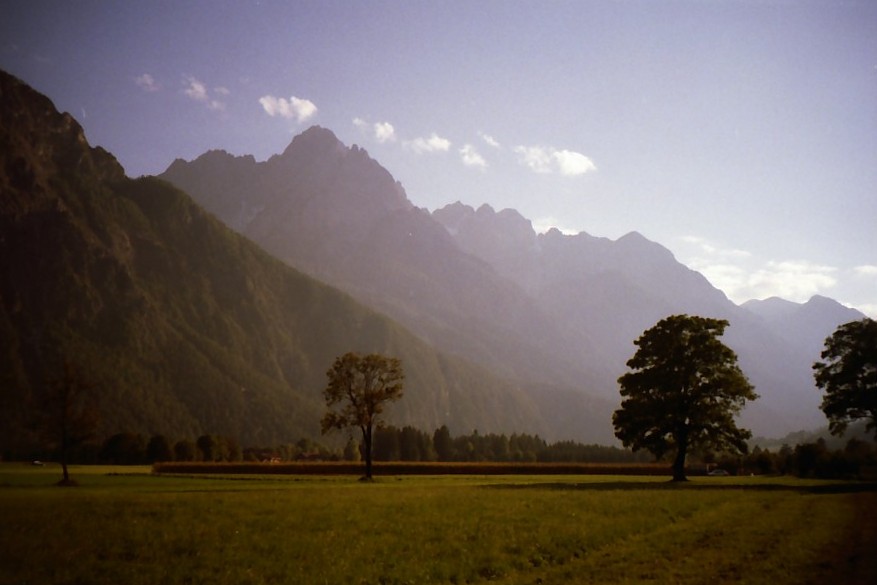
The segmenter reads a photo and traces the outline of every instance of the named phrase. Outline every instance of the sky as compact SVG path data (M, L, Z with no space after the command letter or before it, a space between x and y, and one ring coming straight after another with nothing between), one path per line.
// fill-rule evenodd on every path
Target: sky
M400 182L415 205L433 210L453 202L516 209L541 232L551 227L615 239L634 230L672 250L678 260L701 273L736 302L776 296L801 303L818 293L877 316L877 2L869 0L467 1L179 1L123 2L6 0L0 8L0 67L25 81L81 121L90 143L112 151L130 176L162 173L175 158L190 160L213 148L264 160L283 151L295 135L316 124L332 130L344 143L361 145Z

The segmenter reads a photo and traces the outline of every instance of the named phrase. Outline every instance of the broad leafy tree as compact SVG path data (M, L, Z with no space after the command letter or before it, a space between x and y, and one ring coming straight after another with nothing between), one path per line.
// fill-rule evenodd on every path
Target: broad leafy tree
M736 354L718 339L728 325L729 321L684 315L675 315L661 320L634 342L638 349L626 365L632 370L619 377L622 406L612 414L615 433L625 446L635 450L646 449L659 458L669 453L674 453L672 468L674 481L686 481L685 464L688 451L693 448L710 448L719 451L747 451L746 441L752 433L736 426L734 419L746 402L757 398L753 388L738 366Z
M868 419L867 430L877 429L877 322L869 318L840 325L826 341L821 356L822 360L813 365L816 386L826 391L820 407L828 418L831 433L842 435L850 422L860 419Z
M382 424L381 416L386 405L402 397L404 376L400 360L378 354L360 355L356 353L348 353L337 358L327 374L328 384L323 393L328 409L321 422L322 432L350 427L359 428L361 432L365 463L365 479L372 479L372 454L374 430Z

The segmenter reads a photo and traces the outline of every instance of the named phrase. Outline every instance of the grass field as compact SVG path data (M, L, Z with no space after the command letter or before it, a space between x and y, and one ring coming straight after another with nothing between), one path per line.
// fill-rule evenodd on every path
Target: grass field
M0 465L0 584L225 584L580 583L877 583L877 488L872 484L808 481L780 478L696 478L684 486L671 485L662 477L599 476L385 476L368 485L346 476L212 477L152 476L147 468L71 468L71 474L82 484L76 488L54 487L61 473L53 466L39 468L9 463Z

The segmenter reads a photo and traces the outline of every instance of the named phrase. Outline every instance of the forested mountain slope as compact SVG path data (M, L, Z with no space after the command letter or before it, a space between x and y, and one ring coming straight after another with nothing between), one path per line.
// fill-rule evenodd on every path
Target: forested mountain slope
M102 416L102 434L125 431L193 437L205 431L233 436L245 444L272 444L318 433L325 373L335 356L351 350L384 352L401 358L407 376L405 398L391 408L391 422L431 429L445 423L457 430L527 431L555 435L555 417L520 387L466 361L439 353L395 322L281 262L219 222L176 187L156 178L129 179L109 152L89 146L81 128L71 116L57 112L51 102L16 79L0 71L0 339L0 449L11 450L32 440L30 424L44 399L44 387L66 359L78 364L94 387ZM579 409L589 428L597 426L583 397L562 395L561 410Z

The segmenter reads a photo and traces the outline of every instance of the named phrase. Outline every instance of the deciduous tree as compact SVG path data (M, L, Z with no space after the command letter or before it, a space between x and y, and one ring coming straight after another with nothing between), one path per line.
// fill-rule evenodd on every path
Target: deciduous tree
M382 423L381 416L386 405L402 397L404 376L400 360L378 354L360 355L356 353L348 353L337 358L327 374L328 384L323 393L328 409L321 422L322 432L350 427L355 427L361 430L365 462L365 479L372 479L372 450L374 429Z
M613 415L615 433L625 446L635 450L646 449L659 458L670 452L675 453L672 467L674 481L685 481L685 462L689 448L711 448L719 451L734 450L746 453L750 431L736 427L734 416L740 412L746 401L758 398L753 388L738 366L736 354L718 339L728 325L729 321L684 315L676 315L661 320L634 342L638 349L627 364L631 371L621 376L618 380L623 401Z
M860 419L868 419L867 430L877 429L877 321L868 318L840 325L833 334L825 340L825 345L821 355L822 361L817 361L813 366L816 386L825 391L821 408L829 420L829 428L833 434L843 434L850 422Z
M70 455L73 449L94 438L99 421L99 414L92 394L94 387L85 377L78 366L69 360L64 360L60 374L48 382L46 399L40 412L39 424L43 435L50 447L58 449L63 476L60 485L76 485L69 477L68 464Z

